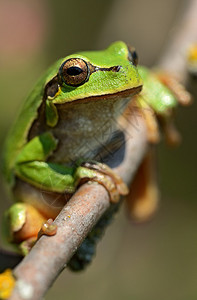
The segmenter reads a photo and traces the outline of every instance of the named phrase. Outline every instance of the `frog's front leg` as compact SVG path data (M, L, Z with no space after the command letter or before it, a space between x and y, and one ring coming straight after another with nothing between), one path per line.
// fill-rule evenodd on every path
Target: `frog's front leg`
M129 191L127 186L123 181L120 176L119 176L109 167L105 164L97 162L87 162L83 163L83 166L96 172L95 174L96 176L93 180L97 181L98 182L104 186L108 191L110 195L111 202L115 202L114 203L118 202L120 195L127 195Z
M128 189L119 176L115 175L111 169L105 165L98 163L85 163L75 168L69 168L62 165L46 161L48 157L56 148L57 142L51 133L48 132L34 138L26 144L16 159L15 168L15 176L35 187L41 190L46 191L57 192L62 194L67 193L73 194L79 185L90 180L95 181L103 185L109 193L112 202L117 202L120 195L124 195L128 193ZM7 219L12 232L12 241L15 243L22 243L20 247L24 255L28 250L34 244L38 236L38 232L42 229L40 234L55 234L55 228L49 226L51 226L50 222L46 223L46 217L45 217L31 205L23 203L18 203L11 207L7 214ZM43 227L43 222L45 222Z
M89 181L93 181L97 182L101 184L106 188L109 193L111 202L117 202L120 195L126 195L128 191L127 187L121 179L121 178L116 175L112 176L113 172L110 168L110 173L108 168L103 169L100 164L91 166L90 162L74 169L65 167L57 164L44 162L35 161L22 164L17 166L16 171L17 176L21 179L26 181L31 184L44 191L49 191L61 193L68 193L73 194L78 186L82 183Z
M158 143L160 140L160 135L158 123L156 116L153 110L150 106L145 103L143 103L141 110L142 118L143 116L146 125L147 133L147 139L149 143L154 144ZM141 106L140 100L140 96L138 99L138 106Z
M128 189L119 176L114 174L114 173L108 166L98 163L87 163L75 168L67 167L66 166L51 162L47 162L48 156L55 150L57 143L55 139L51 133L48 132L34 138L28 143L26 145L16 159L15 172L16 176L34 186L45 191L49 191L61 193L68 193L73 194L80 183L89 181L89 180L98 182L104 186L109 193L112 202L117 202L119 198L119 195L124 195L128 193Z
M147 130L147 138L149 143L154 144L159 143L160 139L159 125L160 124L164 133L165 139L168 145L172 146L177 145L180 143L181 137L174 123L174 109L170 108L166 109L166 111L162 114L155 111L153 109L147 102L146 98L142 96L143 97L139 96L137 105L141 108L141 113L143 118L144 118Z
M168 145L173 146L175 146L179 144L181 140L181 136L174 123L174 113L172 109L168 109L168 113L164 114L158 114L157 116L151 107L147 105L147 106L142 108L141 112L146 124L147 130L147 138L149 143L154 144L158 143L160 139L159 126L159 125L160 124L164 133L165 139Z
M185 89L184 85L183 85L179 82L177 78L170 73L163 71L163 72L161 71L156 73L157 78L161 81L160 82L164 84L174 95L179 103L184 106L190 105L192 101L192 97L190 93Z
M176 99L177 103L178 103L184 106L190 105L192 102L192 97L190 93L185 89L184 85L183 85L178 81L176 77L169 73L160 71L156 73L157 78L159 79L162 84L166 86ZM174 109L170 108L168 108L165 114L158 114L158 117L164 131L166 142L171 146L175 146L179 144L181 140L181 136L176 128L175 124L174 123Z
M162 115L158 115L158 119L163 130L166 143L170 146L176 146L180 144L181 140L181 135L177 129L174 122L174 113L172 110L168 113L170 114Z

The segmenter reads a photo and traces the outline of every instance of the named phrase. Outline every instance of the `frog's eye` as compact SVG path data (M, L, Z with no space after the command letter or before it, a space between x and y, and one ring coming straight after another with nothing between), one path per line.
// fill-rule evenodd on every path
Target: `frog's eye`
M134 47L130 46L128 46L128 57L129 61L131 61L136 67L138 63L138 56L136 51Z
M81 85L85 83L89 78L89 73L90 73L88 65L83 59L77 58L72 58L67 60L60 66L59 73L61 78L64 83L70 86L74 86L76 87Z

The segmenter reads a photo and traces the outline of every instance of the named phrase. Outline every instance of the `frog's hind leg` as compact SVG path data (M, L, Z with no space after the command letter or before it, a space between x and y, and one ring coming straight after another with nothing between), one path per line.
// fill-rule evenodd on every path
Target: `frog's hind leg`
M177 102L182 105L185 106L190 105L192 102L192 96L178 80L171 74L164 72L157 72L156 75L160 81L162 83L167 87L174 96L175 97ZM173 108L169 108L163 115L158 114L158 118L164 131L165 138L168 145L173 146L175 146L179 144L181 140L181 136L176 127L174 123L174 110Z
M38 237L38 232L42 229L43 232L46 227L46 232L43 233L47 234L48 229L46 224L48 224L50 229L50 224L47 223L47 219L35 208L31 205L26 203L17 202L10 207L6 212L4 218L4 229L6 237L11 243L17 245L19 250L21 254L26 255L35 243Z
M147 130L147 138L149 143L154 144L158 143L160 140L160 136L158 122L155 113L152 108L148 105L144 105L141 109L140 111L145 122ZM140 106L140 101L139 104Z
M190 105L192 102L192 97L190 93L185 89L184 85L183 85L179 82L175 76L166 72L160 72L156 73L157 76L160 81L161 82L173 93L179 103L184 106Z
M161 126L162 130L164 134L165 140L168 145L173 147L179 145L181 141L181 135L176 127L174 120L174 110L170 109L169 114L163 115L158 115L158 119Z
M160 125L164 134L166 142L169 146L176 146L180 144L181 140L181 136L175 125L174 121L175 117L174 118L175 113L174 109L170 108L162 114L155 113L152 108L148 105L144 105L141 109L141 113L143 118L144 118L147 130L147 136L148 142L152 144L156 144L160 141L160 137L159 126Z
M157 210L159 197L159 192L156 177L155 162L154 157L154 153L153 149L150 149L141 164L138 170L130 187L130 191L126 199L129 214L132 220L136 222L142 222L150 219L156 210Z

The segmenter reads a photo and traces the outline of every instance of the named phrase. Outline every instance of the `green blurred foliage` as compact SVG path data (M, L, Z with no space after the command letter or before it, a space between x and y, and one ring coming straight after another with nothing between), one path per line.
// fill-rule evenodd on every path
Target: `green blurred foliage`
M91 266L84 273L74 274L66 270L62 273L46 296L47 300L54 299L100 299L165 300L177 300L196 299L197 290L196 286L197 268L197 245L196 234L197 228L196 177L196 155L197 151L196 132L196 117L197 106L195 102L191 107L177 109L177 125L183 135L183 143L178 149L168 149L162 142L158 148L158 168L162 199L159 211L151 223L138 226L131 224L126 218L123 209L107 231L97 250L97 255ZM0 137L1 145L6 137L6 133L16 115L23 100L44 70L56 59L77 50L98 49L105 47L112 41L120 39L136 46L140 57L140 62L150 66L156 63L168 38L168 34L178 14L184 6L185 1L139 0L79 1L47 0L40 2L36 0L16 0L15 5L30 7L30 11L34 13L32 17L34 22L40 26L40 31L43 35L33 43L32 49L21 53L14 48L15 41L8 51L2 52L0 43L0 62L1 66L0 79L1 100L2 106L0 112ZM28 43L31 38L34 27L29 28L29 21L22 17L27 12L21 9L21 16L19 9L18 17L29 30L29 34L20 38ZM10 203L6 196L5 191L1 187L1 214ZM15 34L15 28L14 23L9 34ZM6 31L5 27L0 29Z

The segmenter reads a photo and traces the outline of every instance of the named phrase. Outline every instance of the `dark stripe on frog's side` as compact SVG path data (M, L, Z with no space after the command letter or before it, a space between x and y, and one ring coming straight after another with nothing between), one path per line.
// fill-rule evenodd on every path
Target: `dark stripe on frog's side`
M43 100L42 102L38 109L38 114L37 112L38 117L34 120L32 124L27 137L27 141L29 141L35 137L36 136L40 135L45 132L49 130L51 128L46 124L45 109L45 103Z
M98 71L107 71L118 72L120 70L121 66L113 66L108 68L102 67L98 67L92 66L95 68L95 72Z
M87 64L89 68L90 75L95 72L100 71L106 71L119 72L119 71L121 67L122 66L116 65L118 66L106 67L100 67L93 65L89 62L87 62Z

